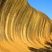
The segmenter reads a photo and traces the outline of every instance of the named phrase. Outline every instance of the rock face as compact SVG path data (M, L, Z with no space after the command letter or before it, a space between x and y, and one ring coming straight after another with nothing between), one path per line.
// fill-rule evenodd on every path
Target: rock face
M27 0L0 0L0 52L52 52L52 23L50 19L47 17L49 16L47 16L43 13L33 8L28 4Z

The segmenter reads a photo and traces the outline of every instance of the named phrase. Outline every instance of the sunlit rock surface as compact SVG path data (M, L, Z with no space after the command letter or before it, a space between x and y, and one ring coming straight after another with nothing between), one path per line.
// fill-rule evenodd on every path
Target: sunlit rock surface
M49 16L47 16L43 13L33 8L28 4L27 0L0 0L0 52L52 52L52 23L50 19L47 17Z

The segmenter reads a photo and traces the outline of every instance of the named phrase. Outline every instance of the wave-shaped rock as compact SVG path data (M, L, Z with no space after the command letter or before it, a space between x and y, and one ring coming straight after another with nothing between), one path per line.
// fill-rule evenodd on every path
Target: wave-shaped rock
M49 20L48 16L41 12L33 8L28 4L27 0L0 0L0 52L30 52L33 50L30 48L33 48L34 52L36 52L34 51L39 52L37 51L35 50L41 50L43 52L44 48L46 50L49 50L46 48L49 48L50 52L52 51L50 50L52 47L52 23L50 19ZM47 43L48 42L50 43Z

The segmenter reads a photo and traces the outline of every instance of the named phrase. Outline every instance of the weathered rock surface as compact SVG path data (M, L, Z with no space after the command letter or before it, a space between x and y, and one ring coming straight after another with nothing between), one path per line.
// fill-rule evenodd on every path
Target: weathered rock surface
M43 13L33 8L28 4L27 0L0 0L0 52L51 52L52 50L52 23L50 19L47 17L49 16L47 16Z

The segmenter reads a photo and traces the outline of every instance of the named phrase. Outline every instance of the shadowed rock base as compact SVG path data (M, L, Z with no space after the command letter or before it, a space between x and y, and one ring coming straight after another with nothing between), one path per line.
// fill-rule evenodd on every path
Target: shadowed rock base
M48 49L50 48L44 49L42 48L38 49L30 47L29 48L30 52L52 52L52 50Z

